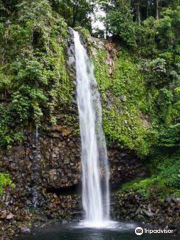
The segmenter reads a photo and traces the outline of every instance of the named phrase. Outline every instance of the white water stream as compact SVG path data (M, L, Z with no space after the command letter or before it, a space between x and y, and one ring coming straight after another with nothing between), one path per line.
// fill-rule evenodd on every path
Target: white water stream
M81 150L82 172L82 201L85 214L84 224L94 227L105 226L109 220L110 205L109 188L109 170L105 138L102 127L102 114L101 103L96 81L94 74L93 64L89 60L86 50L81 43L79 33L74 31L75 56L76 58L76 70L77 92L77 100L78 106L80 127L81 139Z

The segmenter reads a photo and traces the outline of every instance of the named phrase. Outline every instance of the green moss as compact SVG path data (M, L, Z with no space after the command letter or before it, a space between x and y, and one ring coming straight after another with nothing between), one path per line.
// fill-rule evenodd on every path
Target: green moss
M16 187L15 186L9 177L9 175L8 174L0 173L0 195L4 192L4 188L7 186L10 186L12 188Z
M152 190L152 185L153 187L154 183L155 185L157 180L156 177L151 177L153 178L150 178L138 180L133 181L123 185L121 191L120 189L120 193L122 191L134 191L146 197L147 198L149 198Z

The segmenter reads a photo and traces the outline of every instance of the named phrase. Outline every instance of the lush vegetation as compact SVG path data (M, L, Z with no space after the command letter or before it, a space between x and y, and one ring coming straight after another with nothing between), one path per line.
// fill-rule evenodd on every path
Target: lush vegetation
M149 163L148 168L152 168L150 172L151 178L143 179L125 185L123 189L132 189L148 197L154 191L158 195L164 196L171 195L179 196L179 171L180 167L179 150L179 126L180 121L179 96L180 74L180 67L179 63L180 57L180 5L179 1L126 1L120 0L108 7L106 4L107 14L106 22L108 31L112 34L113 40L118 44L120 43L129 52L131 59L135 59L135 71L141 73L143 81L142 85L138 84L138 92L137 96L124 92L127 99L131 97L138 102L134 106L137 112L137 116L139 111L146 116L149 124L148 129L146 129L142 138L143 127L137 132L137 139L142 142L138 145L140 153L147 154ZM130 144L131 134L127 134L127 144L130 148ZM134 89L129 84L125 86L127 91ZM122 56L119 60L122 69L123 63ZM124 74L118 77L121 81L121 86ZM129 75L132 70L128 71L130 64L126 68ZM137 80L133 82L133 76L131 79L135 87ZM123 93L123 85L120 89L121 94ZM136 137L132 143L136 144ZM132 132L135 136L135 132L131 127ZM128 108L128 102L124 105ZM125 119L132 119L132 115L131 117Z
M21 3L15 4L9 17L6 16L6 12L2 14L0 26L0 76L1 80L0 85L1 108L0 119L0 146L5 147L11 145L14 141L18 141L22 140L23 134L22 129L30 123L38 125L45 117L47 123L56 124L56 118L54 113L58 107L66 105L66 109L73 96L73 84L68 75L66 70L65 41L67 34L67 26L63 18L53 11L47 0L34 2L30 1L22 1ZM7 10L7 14L11 9L2 2L2 10Z
M121 191L133 191L137 192L142 195L146 198L148 198L153 195L153 197L155 196L159 196L162 198L170 196L179 197L180 197L180 162L179 151L176 152L172 153L166 152L168 153L164 153L160 152L158 154L154 155L149 164L148 165L150 172L151 177L144 179L138 179L134 181L124 184Z
M4 174L0 173L0 196L3 192L5 187L10 186L8 187L14 188L14 185L9 177L9 175L8 174Z
M117 54L113 73L110 77L108 66L104 60L108 58L108 52L98 47L93 57L95 65L95 72L101 93L103 101L104 130L108 139L112 142L120 142L120 147L135 150L136 153L144 158L144 162L150 170L150 177L145 179L140 179L127 184L123 187L123 191L128 189L138 192L146 197L150 197L152 191L163 198L170 195L179 196L179 176L180 167L179 148L180 140L179 136L180 116L179 102L180 82L180 67L179 63L180 57L180 21L180 7L178 1L147 1L129 1L118 0L120 1L114 1L112 5L105 3L104 8L107 13L106 24L108 32L111 34L111 40L116 44Z
M114 57L114 66L111 75L107 63L108 53L107 49L99 47L91 40L86 30L82 30L82 35L86 40L90 54L95 65L95 72L102 98L103 106L103 120L104 130L109 142L118 142L120 147L130 149L150 163L150 167L154 166L150 178L133 183L129 186L147 196L153 187L157 187L158 192L164 193L165 186L170 194L179 195L179 170L180 160L177 153L180 145L180 62L180 4L178 0L115 0L109 1L61 0L39 0L35 1L27 0L12 0L8 1L0 0L0 148L10 147L15 143L23 140L23 131L30 125L38 125L47 128L56 124L59 118L67 124L72 125L77 130L72 112L74 111L74 89L73 80L68 67L67 51L68 27L83 27L96 36L102 36L102 32L93 33L90 18L98 6L106 12L105 22L108 40L113 43L117 51ZM170 180L169 176L173 176Z
M147 155L152 144L154 135L150 125L147 121L149 108L144 78L141 72L138 68L139 66L135 59L129 55L126 51L119 51L118 53L120 57L116 59L114 69L113 76L110 76L109 71L107 64L103 61L107 56L107 52L98 48L98 53L95 58L95 70L96 78L99 84L100 89L103 101L103 116L104 130L108 140L111 142L119 142L122 147L126 147L130 149L135 150L140 156Z

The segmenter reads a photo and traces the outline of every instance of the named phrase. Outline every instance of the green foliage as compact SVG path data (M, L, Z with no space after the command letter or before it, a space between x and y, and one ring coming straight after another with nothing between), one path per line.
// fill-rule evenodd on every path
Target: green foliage
M132 190L141 194L147 198L151 197L152 193L156 194L157 198L159 195L162 199L168 196L171 196L180 197L180 190L179 192L180 184L180 161L179 152L178 152L171 154L163 154L160 152L161 153L153 157L152 158L149 167L151 170L151 177L149 178L134 181L123 185L122 190L122 191L126 190Z
M138 47L139 45L138 51L142 56L155 57L157 53L157 45L156 40L157 32L156 28L157 22L153 17L149 17L145 21L144 20L140 26L136 26L136 40Z
M0 173L0 195L3 193L4 189L6 186L10 186L12 188L16 187L15 186L9 177L9 175L8 174Z
M180 42L180 6L174 10L170 9L166 9L163 13L163 17L160 20L157 25L158 37L157 36L158 44L160 49L163 49L163 51L168 50L172 51L174 53L180 53L180 46L179 48Z
M34 2L27 0L19 2L16 5L19 14L14 22L14 15L12 14L8 24L1 21L0 26L0 96L1 102L0 129L0 146L5 147L17 141L21 141L23 136L22 129L26 127L30 122L39 126L46 118L47 125L56 124L55 111L63 111L64 108L68 109L71 104L73 96L73 83L70 78L66 66L66 57L65 55L67 31L67 26L62 18L53 11L48 0Z
M178 123L176 124L170 125L167 129L163 129L160 133L160 137L159 146L162 147L162 146L168 148L179 149L180 145L180 123Z
M150 107L150 102L148 105L146 83L139 69L139 64L136 59L134 59L126 52L121 51L118 53L119 57L115 61L113 76L111 77L109 73L109 69L104 59L107 59L107 52L102 49L98 49L94 57L96 79L99 84L99 88L102 96L103 104L103 123L104 131L109 141L119 142L122 148L128 148L136 151L138 155L143 156L148 154L151 146L156 141L157 135L155 131L151 128L151 123L146 120Z
M141 71L146 80L149 94L149 98L151 101L151 114L153 121L154 128L158 133L159 137L156 147L160 147L173 148L177 149L179 145L179 116L180 112L179 103L179 95L180 73L179 57L180 41L180 30L179 26L180 8L176 6L175 8L165 8L161 12L161 17L158 21L152 18L146 19L139 28L141 32L138 37L139 52L145 59L142 60ZM147 40L149 36L150 41ZM150 28L146 27L150 26Z
M83 0L64 0L58 1L60 0L53 0L52 3L53 9L59 14L67 21L68 25L72 27L81 26L91 29L91 25L88 18L89 18L89 14L93 11L92 5L89 1Z
M119 38L122 43L126 45L131 47L135 47L136 46L135 35L135 25L133 21L133 18L132 13L130 7L130 3L129 1L119 0L117 2L108 13L107 15L106 22L107 31L111 34Z
M167 63L165 59L161 58L157 58L152 60L143 61L143 72L147 73L146 74L146 78L148 83L152 83L151 84L160 86L168 81L167 78L167 68L166 70Z
M116 59L115 70L112 79L109 77L107 68L103 63L103 59L107 56L101 53L102 58L98 57L98 63L96 69L96 75L100 85L100 89L104 98L104 129L108 138L114 141L119 141L122 146L137 151L139 155L146 155L151 151L155 151L159 146L170 147L178 147L179 143L179 99L180 68L179 61L179 38L180 34L179 29L179 16L179 7L161 9L161 18L157 20L152 16L143 21L135 23L129 5L129 1L122 5L122 1L118 1L108 8L107 23L110 31L115 38L119 33L120 39L126 46L133 48L138 44L138 50L136 47L136 56L135 60L131 53L129 58L127 54L123 55L123 51L118 54L118 59ZM122 29L122 34L127 34L122 25L127 23L130 27L132 23L136 32L136 37L130 36L130 42L127 36L123 39L123 35L120 36ZM122 22L115 22L119 15ZM135 44L129 44L132 40Z
M152 177L150 178L149 178L141 180L136 180L123 185L121 191L134 191L144 196L144 197L148 198L150 197L152 193L153 185L156 185L157 183L157 181L156 177Z

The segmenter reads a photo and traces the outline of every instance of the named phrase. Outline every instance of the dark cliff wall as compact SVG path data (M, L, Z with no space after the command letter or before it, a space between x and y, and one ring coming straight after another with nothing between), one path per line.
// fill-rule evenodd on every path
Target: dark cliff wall
M3 172L9 173L15 185L15 189L6 189L6 195L2 195L0 207L1 211L0 217L3 225L12 230L12 234L18 231L24 231L30 222L36 222L36 220L43 222L49 219L56 219L67 220L78 216L82 216L81 195L81 171L80 148L80 137L71 130L58 125L50 131L40 131L38 143L37 142L35 131L26 130L25 134L26 138L21 145L14 146L10 149L1 151L0 156L0 166ZM118 146L109 146L108 149L109 162L110 162L111 177L110 181L112 189L118 187L124 182L134 179L134 177L141 176L145 174L139 159L130 151L120 150ZM7 219L9 214L13 214L12 219ZM37 207L34 206L36 199Z
M80 138L70 130L63 128L60 126L56 126L56 128L49 132L40 132L38 143L39 145L39 149L37 149L35 138L35 133L26 131L26 140L20 146L14 146L8 150L1 151L0 156L0 166L3 171L10 173L12 180L16 185L16 189L20 189L23 195L26 196L26 205L33 206L33 189L36 185L40 194L39 199L41 207L42 203L47 203L46 196L50 193L61 195L75 193L80 194L81 176L80 142ZM123 183L133 179L135 177L144 175L140 161L132 152L121 150L116 146L108 146L108 153L110 165L111 176L110 180L112 188L118 187Z

